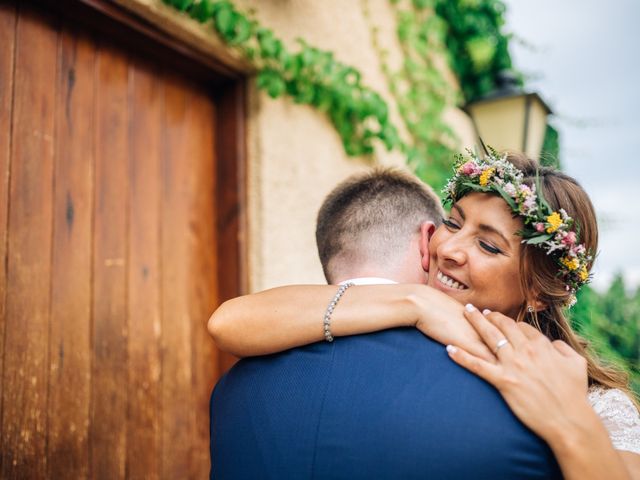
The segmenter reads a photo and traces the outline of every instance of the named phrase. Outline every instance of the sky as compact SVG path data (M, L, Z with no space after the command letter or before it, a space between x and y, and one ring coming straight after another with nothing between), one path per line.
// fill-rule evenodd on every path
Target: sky
M516 69L527 75L526 86L528 90L537 91L555 113L550 122L560 131L560 155L564 170L579 181L589 194L596 208L600 230L599 252L595 264L593 286L600 290L605 289L616 272L622 272L629 288L640 287L640 27L640 0L504 0L507 6L506 31L516 35L511 42L511 55Z

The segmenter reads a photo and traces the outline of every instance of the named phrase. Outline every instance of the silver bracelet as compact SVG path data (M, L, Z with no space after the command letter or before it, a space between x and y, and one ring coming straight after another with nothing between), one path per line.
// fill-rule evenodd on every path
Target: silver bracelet
M341 285L333 298L329 303L327 307L326 311L324 315L324 334L326 342L332 342L334 338L331 332L330 326L331 322L331 316L333 311L340 299L348 288L354 285L354 283L350 282Z

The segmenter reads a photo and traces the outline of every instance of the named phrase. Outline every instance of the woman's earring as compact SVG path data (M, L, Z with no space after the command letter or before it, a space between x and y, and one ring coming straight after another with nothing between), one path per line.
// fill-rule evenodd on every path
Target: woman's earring
M528 313L532 314L534 311L534 306L533 308L530 304L527 308Z

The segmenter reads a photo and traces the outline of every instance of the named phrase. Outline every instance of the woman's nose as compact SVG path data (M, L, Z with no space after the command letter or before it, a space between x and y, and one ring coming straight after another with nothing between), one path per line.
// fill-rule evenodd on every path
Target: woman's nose
M466 241L458 235L454 235L446 240L438 246L437 253L439 258L443 260L452 262L456 264L461 265L465 263L467 258L467 252L468 246Z

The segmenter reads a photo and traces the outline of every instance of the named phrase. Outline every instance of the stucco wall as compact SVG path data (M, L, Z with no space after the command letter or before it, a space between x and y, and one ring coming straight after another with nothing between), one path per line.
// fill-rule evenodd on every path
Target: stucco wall
M250 160L249 169L250 266L252 291L286 283L322 283L324 279L316 253L314 232L316 213L324 197L338 182L354 172L364 170L369 164L364 159L350 158L345 154L339 137L326 116L310 107L297 105L288 99L273 100L251 88L248 155ZM314 46L335 52L336 58L359 69L366 84L390 98L377 58L371 46L369 28L358 1L289 1L267 2L255 0L238 2L242 6L254 9L260 22L269 27L294 50L296 37L301 37ZM402 166L403 160L399 155L382 153L374 161Z
M339 137L326 116L310 107L294 104L288 97L274 100L256 89L250 81L247 138L248 161L249 289L254 291L288 283L323 283L324 279L315 248L314 228L317 211L324 197L337 183L351 174L368 168L370 161L360 158L350 158L345 154ZM402 134L406 135L381 68L380 59L373 45L371 26L376 25L379 44L389 52L388 60L392 66L400 64L401 54L395 31L395 16L388 0L235 0L235 4L245 11L253 11L260 23L272 29L292 50L296 49L296 38L301 37L315 47L333 51L339 61L356 67L362 74L364 83L380 93L389 104L392 118ZM158 0L118 0L143 13L145 9L156 16L154 21L169 25L171 31L198 40L206 51L240 68L245 68L221 46L215 35L206 33L208 29L181 15L167 15L168 9ZM445 115L460 139L462 147L473 145L473 129L467 115L452 107ZM404 161L400 154L386 152L381 146L372 161L379 164L403 165Z

